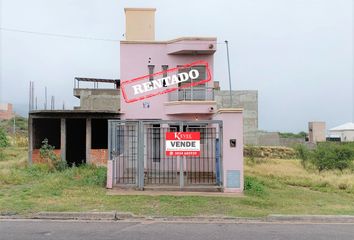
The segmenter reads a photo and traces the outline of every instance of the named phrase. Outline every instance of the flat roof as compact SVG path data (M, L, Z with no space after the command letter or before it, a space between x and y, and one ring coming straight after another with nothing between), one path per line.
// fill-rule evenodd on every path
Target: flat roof
M29 112L29 116L32 117L50 117L52 118L71 117L117 117L121 115L121 113L115 111L101 110L79 110L73 109L75 110L34 110Z
M124 8L124 11L156 11L156 8Z
M215 37L200 37L194 36L196 37L181 37L169 40L164 41L148 40L122 40L119 42L126 44L142 44L146 43L151 44L169 44L182 41L215 41L218 39Z
M75 77L75 80L81 81L92 82L97 82L110 83L114 83L118 84L120 83L120 79L110 79L94 78L89 78L79 77Z

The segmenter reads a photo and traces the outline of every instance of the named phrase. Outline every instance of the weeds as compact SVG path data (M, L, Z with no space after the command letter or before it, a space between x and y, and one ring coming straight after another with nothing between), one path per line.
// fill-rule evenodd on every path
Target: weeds
M0 147L0 161L1 161L5 160L5 156L4 151L2 147Z
M44 139L42 142L42 145L40 149L40 157L45 160L45 161L49 166L51 168L58 171L62 171L66 169L68 167L67 162L58 157L54 152L55 147L48 144L48 139Z
M303 167L306 169L308 166L308 162L310 159L310 152L308 148L304 145L303 144L300 144L296 145L294 149L295 149L297 157L299 158L302 166Z
M138 215L161 216L189 216L222 215L248 217L265 216L272 213L285 214L337 214L350 215L354 214L354 175L349 169L324 171L320 173L314 169L305 170L301 165L299 160L291 159L284 160L278 159L270 159L255 165L245 165L245 195L240 197L164 196L131 196L109 195L103 186L106 180L106 168L86 165L66 169L62 171L53 171L48 165L42 164L27 166L27 153L25 148L8 147L4 149L7 160L0 162L0 214L11 212L22 214L44 211L112 211L131 212Z
M246 176L244 180L244 189L246 193L247 194L259 196L265 195L265 188L263 184L258 180L254 177Z
M251 164L255 164L259 163L259 157L261 153L260 152L259 148L258 148L253 145L248 145L247 148L247 153L248 159Z
M0 128L0 148L4 148L9 146L9 141L7 136L4 130L2 129L4 128Z

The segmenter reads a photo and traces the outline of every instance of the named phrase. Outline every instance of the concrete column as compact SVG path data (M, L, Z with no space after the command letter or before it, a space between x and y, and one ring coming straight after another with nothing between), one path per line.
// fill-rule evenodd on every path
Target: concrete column
M61 158L62 160L66 160L66 120L65 118L61 118L61 133L60 142Z
M91 162L91 158L90 154L91 150L91 118L87 118L86 121L86 163L90 164Z
M28 123L28 160L29 164L32 164L32 160L33 146L34 133L33 128L33 120L31 116L29 116Z

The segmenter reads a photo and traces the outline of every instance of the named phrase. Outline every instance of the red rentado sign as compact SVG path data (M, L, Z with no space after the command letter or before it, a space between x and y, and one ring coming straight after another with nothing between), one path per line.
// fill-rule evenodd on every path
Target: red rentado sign
M211 80L211 75L209 67L207 61L199 61L181 66L152 74L124 81L121 84L122 94L124 98L125 102L129 103L134 102L155 96L175 91L179 89L187 88L196 86L207 82ZM198 69L199 67L205 67L205 74L200 72ZM192 68L197 66L198 68Z
M200 156L200 132L166 132L166 156Z

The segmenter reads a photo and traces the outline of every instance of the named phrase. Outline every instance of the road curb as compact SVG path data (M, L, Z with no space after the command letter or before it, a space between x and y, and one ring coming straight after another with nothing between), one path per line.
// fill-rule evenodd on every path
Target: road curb
M112 211L113 212L40 212L29 216L29 218L36 219L43 219L64 220L116 220L116 212Z
M267 222L291 222L296 223L300 222L315 223L354 223L354 216L350 215L285 215L273 214L267 216L266 219Z
M196 223L200 222L207 223L261 223L259 222L268 223L354 223L354 215L286 215L272 214L265 217L237 217L215 216L180 217L142 216L138 216L128 212L123 212L112 211L108 212L41 212L28 215L20 215L14 214L0 215L0 219L26 219L59 220L78 220L97 221L101 220L116 221L135 221L168 222L187 222Z

